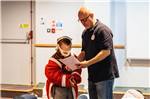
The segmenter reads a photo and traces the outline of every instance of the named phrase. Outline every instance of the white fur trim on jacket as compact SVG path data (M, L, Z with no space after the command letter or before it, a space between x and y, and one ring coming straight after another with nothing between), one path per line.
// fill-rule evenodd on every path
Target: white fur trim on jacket
M76 99L76 93L74 87L72 87L72 89L73 99Z
M76 74L80 76L81 75L77 72L73 72L72 74Z
M52 95L51 94L53 83L50 83L49 88L49 99L51 99Z
M62 87L66 87L66 75L63 75L62 78Z
M60 66L61 69L62 67L61 63L54 58L51 57L50 60L55 62L56 63Z

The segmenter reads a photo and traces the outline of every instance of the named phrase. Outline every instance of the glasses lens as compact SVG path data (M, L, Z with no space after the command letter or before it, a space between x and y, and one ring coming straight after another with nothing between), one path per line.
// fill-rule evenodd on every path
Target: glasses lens
M91 14L84 19L80 20L78 18L78 22L83 23L81 22L86 22L88 17L91 15Z

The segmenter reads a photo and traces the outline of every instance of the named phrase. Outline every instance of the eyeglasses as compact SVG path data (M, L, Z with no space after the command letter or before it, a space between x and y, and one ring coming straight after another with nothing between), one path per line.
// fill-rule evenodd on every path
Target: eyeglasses
M72 49L70 48L60 48L64 51L70 51Z
M61 47L59 46L63 51L70 51L71 49L71 45L70 48Z
M78 18L78 22L83 23L81 22L86 22L88 17L92 14L88 14L90 15L84 19L80 20Z

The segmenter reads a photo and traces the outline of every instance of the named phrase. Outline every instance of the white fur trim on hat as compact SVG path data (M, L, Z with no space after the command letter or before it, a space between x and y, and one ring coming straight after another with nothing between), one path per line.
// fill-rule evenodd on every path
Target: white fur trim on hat
M59 47L58 43L55 49L57 52L59 48Z
M63 36L57 39L57 45L59 41L63 39L69 39L71 42L72 44L72 39L70 37L66 36Z

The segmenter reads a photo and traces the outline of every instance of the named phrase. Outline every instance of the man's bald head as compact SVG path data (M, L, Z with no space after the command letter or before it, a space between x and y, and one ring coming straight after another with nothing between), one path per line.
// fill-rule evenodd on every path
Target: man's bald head
M78 13L78 17L80 22L81 22L84 27L88 29L93 27L96 22L95 17L94 19L94 15L90 9L91 8L89 8L85 6L81 7L81 8Z
M85 15L86 16L92 13L90 9L91 8L89 8L85 6L81 7L81 8L78 13L78 17L80 15Z

